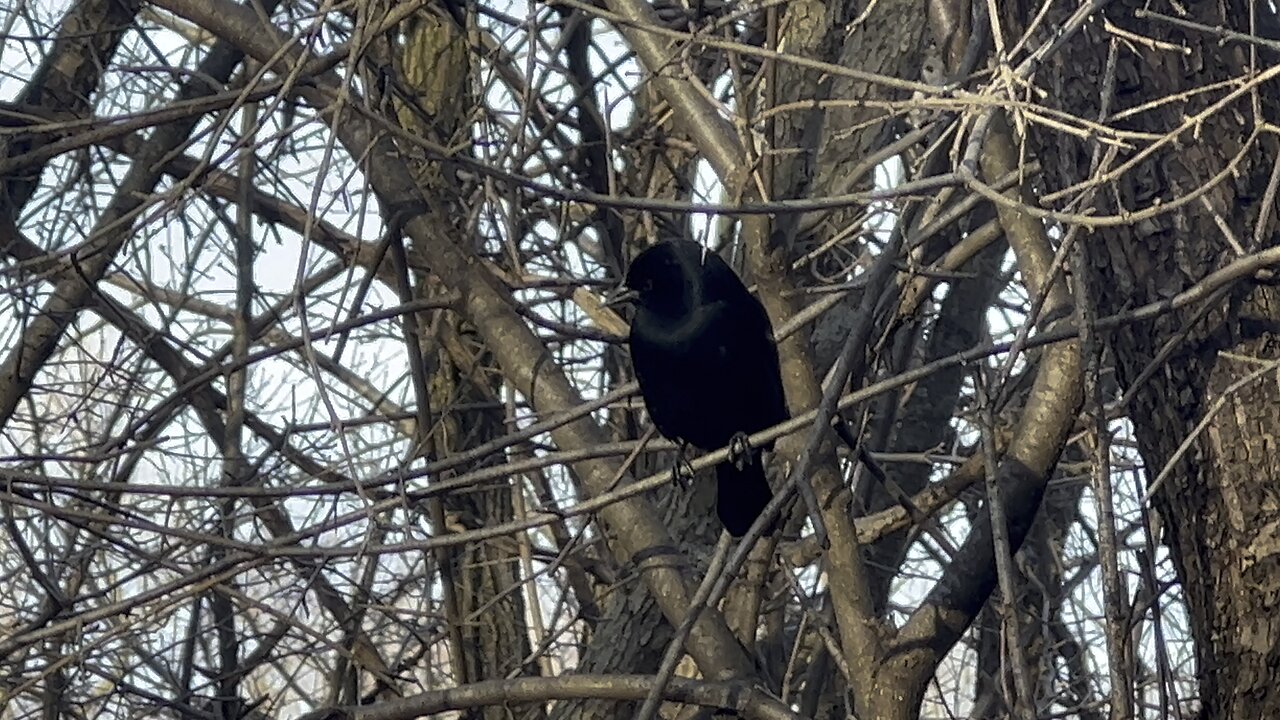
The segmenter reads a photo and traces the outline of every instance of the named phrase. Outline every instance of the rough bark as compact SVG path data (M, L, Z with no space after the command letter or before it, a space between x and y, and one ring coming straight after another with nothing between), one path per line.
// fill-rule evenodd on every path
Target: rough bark
M845 194L869 186L871 177L850 177L847 170L865 159L872 151L894 139L899 129L899 118L882 109L858 105L859 101L905 99L907 92L847 77L831 78L830 99L845 102L826 110L811 195L815 197ZM883 0L871 6L865 19L847 37L840 48L837 63L843 66L892 77L918 81L925 47L926 11L924 0ZM856 217L867 210L860 205L826 213L810 231L811 237L801 239L801 250L833 242L859 240L859 235L850 233ZM854 18L846 17L837 26L837 32L845 33L844 25Z
M666 647L674 636L674 630L643 584L635 582L635 577L628 568L620 586L603 588L598 602L606 609L590 641L584 648L576 673L654 673L658 668ZM719 522L714 515L714 484L710 471L698 474L688 489L671 489L665 493L664 513L685 553L668 555L665 561L703 567L721 530ZM558 704L551 716L552 720L608 720L633 716L640 703L632 701L584 700ZM642 469L655 469L650 462Z
M1122 385L1135 393L1129 410L1150 479L1173 460L1184 440L1192 440L1154 496L1190 609L1198 663L1203 718L1271 717L1280 712L1280 689L1273 680L1280 661L1280 568L1273 528L1280 526L1280 500L1274 439L1280 426L1276 386L1270 373L1250 382L1246 377L1277 357L1274 290L1244 283L1210 308L1205 321L1192 325L1197 307L1116 331L1110 338ZM1083 234L1102 315L1163 298L1193 284L1233 255L1224 231L1250 246L1277 148L1270 138L1245 149L1257 106L1267 119L1275 119L1275 81L1263 85L1257 99L1247 94L1190 128L1185 120L1222 100L1227 91L1192 94L1117 122L1123 128L1164 134L1182 128L1178 139L1136 165L1097 195L1097 214L1133 211L1195 192L1244 150L1236 170L1198 201L1132 225ZM1107 17L1118 26L1190 50L1186 55L1149 46L1128 46L1119 53L1113 109L1120 111L1245 74L1250 61L1247 46L1219 41L1211 32L1184 31L1164 23L1134 19L1145 3L1120 1L1108 7ZM1108 50L1104 34L1082 33L1038 78L1059 106L1080 117L1097 118ZM1087 177L1092 146L1075 137L1036 132L1030 145L1043 161L1051 188L1067 187ZM1191 4L1187 18L1208 28L1249 29L1250 2ZM1005 21L1022 28L1038 3L1021 3ZM1167 342L1177 343L1171 356L1145 379L1144 371ZM1257 233L1265 245L1273 244L1275 207L1270 207L1271 224Z
M77 118L86 116L90 109L90 101L115 50L142 4L139 0L82 0L70 8L64 17L53 46L19 93L14 104L26 111L37 111ZM37 187L44 164L40 163L0 179L4 187L0 201L5 212L16 214L28 201ZM0 136L0 156L11 158L31 150L41 142L41 138Z

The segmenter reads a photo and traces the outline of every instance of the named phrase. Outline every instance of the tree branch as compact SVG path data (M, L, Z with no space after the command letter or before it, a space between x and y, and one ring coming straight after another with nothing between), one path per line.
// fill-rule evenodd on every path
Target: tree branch
M571 675L549 678L542 677L484 681L447 689L432 691L400 700L363 706L324 709L302 716L301 720L405 720L455 710L510 703L538 703L550 701L592 698L616 700L641 700L654 684L652 676L611 675ZM746 720L804 720L784 704L746 682L709 682L684 678L674 678L668 684L663 696L667 701L733 710Z
M441 231L450 226L446 210L421 193L399 150L380 127L353 109L361 104L357 98L344 105L338 98L354 98L356 92L331 72L298 87L297 93L325 116L352 157L365 158L368 179L388 215L405 217L404 230L444 285L462 296L460 306L492 351L508 382L541 414L570 410L583 402L565 375L550 359L550 354L517 313L509 293L470 250ZM305 62L300 49L277 29L265 27L253 11L226 3L189 0L160 0L159 5L237 44L259 61L285 68ZM674 543L649 500L637 497L602 508L601 515L617 540L611 548L626 563L653 554L654 549L674 547ZM702 613L690 639L689 650L708 677L719 678L749 675L751 665L718 612ZM658 557L658 562L641 561L642 574L669 621L677 625L688 611L691 593L685 572ZM551 429L552 438L563 449L589 448L606 443L609 438L594 420L585 416ZM575 468L589 495L605 494L622 471L611 457L576 462Z

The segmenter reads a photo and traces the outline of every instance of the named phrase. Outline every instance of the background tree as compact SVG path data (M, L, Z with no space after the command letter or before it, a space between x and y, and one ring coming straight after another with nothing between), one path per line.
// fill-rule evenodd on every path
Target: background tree
M472 718L688 717L696 706L727 708L746 718L1266 717L1277 713L1277 496L1276 192L1280 179L1275 100L1280 24L1270 4L1249 3L827 2L276 3L271 0L77 0L0 9L0 263L6 310L0 323L0 704L2 717L411 717L446 712ZM704 470L725 452L694 460L695 482L671 484L672 445L653 434L629 376L624 321L599 303L640 248L673 235L697 238L739 267L774 318L790 410L770 465L787 531L735 545L720 535ZM837 444L828 421L838 411L856 432L865 458Z

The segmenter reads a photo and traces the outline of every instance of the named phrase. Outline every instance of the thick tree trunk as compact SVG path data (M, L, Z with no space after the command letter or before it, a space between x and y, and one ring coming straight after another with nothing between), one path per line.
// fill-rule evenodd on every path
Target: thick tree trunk
M1198 306L1116 331L1111 337L1121 381L1134 395L1129 410L1150 480L1172 465L1154 496L1185 591L1197 650L1203 718L1280 717L1280 687L1275 682L1280 656L1280 493L1276 437L1280 432L1280 392L1270 365L1276 357L1276 291L1244 282L1203 310ZM1222 43L1209 32L1182 32L1165 23L1134 20L1144 2L1126 2L1109 5L1106 17L1118 26L1191 51L1185 55L1155 46L1126 45L1119 50L1112 113L1187 93L1181 101L1160 104L1116 123L1123 128L1163 134L1185 127L1179 138L1095 194L1092 205L1099 214L1139 210L1199 191L1240 155L1234 171L1197 201L1126 227L1080 234L1089 256L1100 312L1106 314L1165 298L1192 285L1237 254L1230 242L1273 244L1275 208L1270 208L1271 223L1255 235L1255 226L1277 148L1270 136L1244 148L1257 120L1275 121L1275 81L1262 85L1256 98L1246 94L1190 129L1186 119L1221 101L1235 86L1194 94L1189 90L1249 74L1248 46ZM1036 79L1068 112L1092 120L1098 117L1110 37L1100 32L1079 34ZM1069 186L1089 175L1092 145L1064 134L1033 133L1030 144L1038 151L1051 189ZM1209 28L1224 27L1248 32L1250 2L1190 4L1191 20ZM1023 27L1039 4L1027 2L1008 27ZM1174 348L1167 360L1156 356L1170 342ZM1152 362L1159 363L1149 378L1144 373Z

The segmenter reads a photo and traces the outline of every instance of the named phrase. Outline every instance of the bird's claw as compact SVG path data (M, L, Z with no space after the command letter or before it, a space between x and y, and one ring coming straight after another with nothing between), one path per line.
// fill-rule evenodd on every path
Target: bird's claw
M691 484L694 477L694 471L690 463L681 454L676 460L672 468L672 483L677 486L683 489L687 489Z
M752 461L751 454L751 448L746 432L737 432L731 438L728 445L729 459L736 469L740 471L744 470Z

